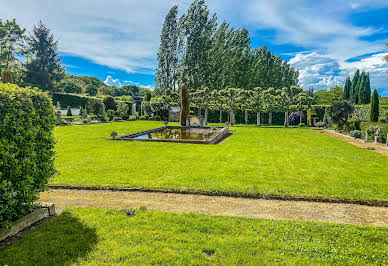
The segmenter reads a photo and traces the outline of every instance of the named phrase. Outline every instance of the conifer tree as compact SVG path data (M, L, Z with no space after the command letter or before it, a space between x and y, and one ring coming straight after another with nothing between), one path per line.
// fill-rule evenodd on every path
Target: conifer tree
M351 86L352 84L350 80L350 79L349 75L346 79L346 80L344 88L344 99L349 100L350 98Z
M358 101L358 86L360 78L360 71L357 69L353 77L351 84L350 99L353 103L357 103Z
M187 86L184 84L181 89L180 95L181 101L180 119L180 123L182 126L186 126L186 122L188 115L189 117L190 109L190 105L189 94Z
M38 87L43 90L54 90L55 84L61 80L64 75L64 70L61 65L62 58L58 58L58 41L55 40L53 35L49 29L40 21L37 25L35 25L31 34L27 39L27 58L24 65L25 66L24 81L28 84Z
M373 122L377 122L379 117L379 96L377 91L376 89L373 91L371 104L370 121Z

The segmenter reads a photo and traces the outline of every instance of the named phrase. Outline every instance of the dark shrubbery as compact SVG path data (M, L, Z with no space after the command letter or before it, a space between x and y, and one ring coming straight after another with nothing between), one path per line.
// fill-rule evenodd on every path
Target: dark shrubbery
M28 88L20 88L15 85L10 85L0 84L0 172L0 227L10 226L10 222L27 214L33 210L35 201L38 197L39 193L45 189L48 181L54 174L55 170L54 165L54 142L53 131L56 119L54 107L49 97L44 93Z
M101 101L104 103L106 110L116 110L116 103L113 97L108 95L109 96L104 96L103 100Z
M113 120L115 115L115 111L113 110L108 110L107 112L107 116L110 122L111 121Z
M68 94L64 93L54 93L52 94L53 102L55 103L60 102L61 107L62 106L70 106L74 108L77 108L81 106L86 106L87 104L91 104L95 102L102 102L98 99L94 98L85 96Z
M354 106L350 101L346 100L343 100L335 102L330 106L328 108L328 114L331 120L332 121L340 127L342 127L352 113L354 109Z
M71 109L70 105L69 107L68 105L67 110L66 116L72 116L73 115Z

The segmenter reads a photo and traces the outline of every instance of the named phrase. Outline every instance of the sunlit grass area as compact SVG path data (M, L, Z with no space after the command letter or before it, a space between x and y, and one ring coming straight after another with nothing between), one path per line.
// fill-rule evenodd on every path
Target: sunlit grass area
M356 147L350 144L330 137L308 128L297 128L238 126L230 128L235 133L220 145L210 145L116 141L106 140L112 131L116 131L120 135L161 126L163 122L137 121L90 125L61 127L56 128L55 135L57 140L56 149L56 167L60 174L50 182L55 184L149 188L164 188L185 190L190 189L217 191L327 197L370 200L388 200L388 157L374 152Z
M388 229L383 227L368 227L307 222L281 221L227 217L208 216L196 214L175 214L137 209L135 216L128 216L126 212L118 210L90 209L85 208L69 208L63 213L7 248L0 250L0 265L66 265L71 264L92 265L133 264L142 265L146 264L203 265L211 264L228 265L239 265L246 264L255 265L279 263L288 264L335 264L342 265L346 264L361 265L374 264L383 265L388 262L386 257Z

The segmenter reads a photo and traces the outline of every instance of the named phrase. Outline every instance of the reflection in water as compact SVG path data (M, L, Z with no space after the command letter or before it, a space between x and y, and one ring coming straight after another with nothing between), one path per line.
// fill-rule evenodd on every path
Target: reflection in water
M209 138L217 129L215 128L206 128L208 129L200 128L184 128L176 129L166 128L168 129L164 129L154 132L150 133L136 137L135 139L153 139L176 140L183 139L192 140L205 140Z

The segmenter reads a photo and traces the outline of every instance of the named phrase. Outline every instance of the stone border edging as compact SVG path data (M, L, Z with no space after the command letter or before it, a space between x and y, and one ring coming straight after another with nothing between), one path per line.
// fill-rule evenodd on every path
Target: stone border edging
M60 185L49 185L48 187L51 189L78 190L101 191L126 192L142 192L157 193L180 194L202 195L207 196L220 196L237 198L260 199L274 200L293 201L319 202L324 203L334 203L351 204L371 206L378 207L388 207L388 201L368 200L355 200L349 199L327 198L314 197L294 196L286 196L266 194L252 194L240 192L230 192L214 191L192 190L159 189L141 188L100 187L96 186L82 186Z
M0 242L4 240L17 234L23 230L36 223L48 217L56 215L55 214L55 207L52 203L51 205L41 206L43 207L37 209L31 213L15 221L10 228L4 228L0 229Z

